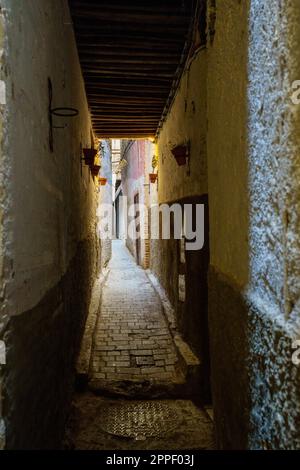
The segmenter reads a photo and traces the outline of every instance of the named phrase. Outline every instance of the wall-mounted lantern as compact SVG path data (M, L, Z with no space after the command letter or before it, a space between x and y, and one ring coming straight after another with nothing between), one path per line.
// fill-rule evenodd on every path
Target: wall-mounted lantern
M178 145L172 148L171 151L178 165L181 166L186 164L190 154L190 146L189 142L187 143Z
M107 178L103 177L99 177L98 180L101 186L102 184L102 186L106 185L107 182Z

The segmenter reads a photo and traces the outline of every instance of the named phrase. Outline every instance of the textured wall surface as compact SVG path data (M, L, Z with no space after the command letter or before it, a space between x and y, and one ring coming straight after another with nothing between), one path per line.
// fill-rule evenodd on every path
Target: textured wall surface
M209 162L208 168L210 223L211 264L234 277L237 283L245 284L248 279L248 179L247 142L247 49L248 44L247 25L247 1L221 0L217 2L217 10L214 41L208 52L208 71L207 90L208 112L207 116L208 128L207 145Z
M170 202L188 196L199 195L207 193L207 172L206 149L206 50L200 50L195 56L187 68L181 79L174 101L158 138L157 144L159 160L159 202ZM176 161L171 152L172 147L179 145L190 140L190 165L178 166Z
M96 195L94 182L87 167L81 161L81 147L91 147L91 125L67 2L40 1L2 1L6 17L8 39L5 52L5 79L7 90L8 118L6 128L6 150L10 177L7 181L7 191L10 196L6 204L6 223L4 237L4 271L5 293L2 308L9 318L4 335L7 351L7 364L4 369L4 410L8 448L38 448L58 446L67 407L76 351L97 266L96 215ZM78 109L79 115L70 119L53 116L53 124L64 128L53 129L54 153L49 149L48 94L48 76L53 81L53 107L71 106Z
M190 196L204 196L207 192L206 132L207 128L206 115L206 50L200 50L189 63L182 77L173 103L166 120L159 135L157 143L158 163L158 193L151 188L151 203L170 203L182 200ZM163 256L164 248L167 242L163 240L152 241L151 268L158 277L171 297L173 297L173 285L176 291L178 282L176 275L178 267L174 272L175 254L168 260ZM171 152L172 147L186 142L190 141L190 163L179 167ZM171 277L166 273L172 273Z
M300 310L300 245L299 234L300 212L300 156L299 152L300 142L299 130L300 126L300 106L292 103L292 82L300 78L300 60L295 52L300 46L300 3L285 1L275 7L273 2L259 2L252 1L249 19L249 88L248 92L249 106L249 184L251 205L250 250L251 287L260 299L270 304L276 313L299 318Z
M1 302L0 307L0 341L3 341L3 332L7 318L3 311L4 281L4 274L3 270L4 260L4 235L5 213L5 208L7 197L6 190L7 168L8 168L5 150L5 128L6 106L6 85L3 79L3 58L5 43L5 20L2 10L0 13L0 92L0 298ZM5 442L4 422L2 419L2 375L4 367L4 359L0 352L0 449L4 448ZM0 343L0 349L4 347L2 342L2 347Z
M84 327L85 315L88 310L91 291L90 282L96 258L94 239L80 242L66 272L58 283L50 289L36 306L20 315L11 317L5 336L8 351L6 371L4 377L4 414L6 426L6 441L8 449L57 449L61 447L65 424L74 389L75 364Z
M126 240L126 245L135 258L138 259L137 254L137 249L139 252L139 264L145 268L148 268L148 235L149 237L148 222L149 192L150 192L149 183L149 175L150 169L152 158L154 154L154 145L148 140L137 140L129 147L124 157L128 164L122 172L122 182L123 196L127 196L127 207L129 211L128 222L128 236ZM134 204L134 198L137 194L141 205L138 221L134 222L134 209L129 207ZM140 239L138 243L129 234L133 231L129 228L135 226L139 226Z
M151 202L166 203L170 205L174 202L181 204L204 204L208 216L207 183L206 139L207 126L206 115L206 80L207 64L206 51L202 49L197 52L188 63L182 77L173 103L159 135L157 143L157 150L159 159L158 170L158 193L151 187ZM200 251L186 251L184 263L180 258L180 240L151 240L150 268L157 277L166 291L175 309L178 327L187 341L203 361L205 380L202 385L201 393L207 397L209 386L209 371L207 312L207 275L209 252L208 227L208 217L205 217L205 245ZM171 151L172 147L190 141L190 163L179 167ZM185 301L179 298L179 277L185 281Z
M112 212L112 163L111 142L108 140L101 141L102 148L101 169L99 175L108 179L105 186L99 186L98 207L99 215L98 224L98 232L100 229L101 237L100 243L101 245L101 255L100 260L102 268L107 265L111 257L112 247L111 238L107 238L107 234L112 233L113 214ZM104 208L110 206L111 211L107 212Z
M209 260L208 210L208 200L207 195L188 197L177 201L183 209L184 204L191 204L194 208L196 204L203 204L205 207L205 246L200 250L191 251L185 250L184 261L180 255L181 248L180 247L181 241L173 238L167 239L151 240L151 269L166 291L169 299L174 308L178 327L182 335L201 360L202 366L202 378L201 389L194 392L203 399L208 399L210 387L209 380L208 323L207 316L207 275ZM183 302L179 294L179 276L185 278L185 299Z
M249 443L251 447L260 446L263 439L270 448L300 448L300 390L299 385L300 367L292 364L292 340L300 337L300 242L299 235L300 213L300 107L291 103L292 83L300 77L300 63L298 51L300 46L300 2L285 0L277 3L252 1L249 14L249 186L251 204L249 240L251 282L248 295L254 308L249 318L251 360L253 365L250 377L252 405L251 418L252 431Z
M209 277L209 319L213 399L218 447L222 449L300 449L299 423L300 407L300 379L299 366L293 365L291 358L294 351L291 347L292 337L286 325L281 325L266 311L240 292L240 288L234 281L211 267Z
M219 449L247 449L250 424L249 416L250 412L250 393L247 367L249 358L249 349L247 323L248 315L248 310L240 291L239 286L215 269L210 266L209 279L209 335L211 359L211 381L215 424L216 430L217 445Z
M14 234L9 247L11 253L9 263L11 278L8 285L8 308L14 315L34 306L40 299L57 281L65 271L77 248L78 239L84 239L90 232L95 221L88 216L94 196L94 185L88 168L80 162L80 147L90 146L90 123L83 82L66 2L26 2L8 1L8 58L7 69L10 142L9 146L12 157L12 174L11 191L14 196L11 201L11 212L16 215L11 220L10 232ZM79 116L71 119L53 117L55 126L68 126L64 129L54 129L54 153L49 152L48 98L47 77L53 81L53 107L70 106L79 109Z
M299 108L291 105L291 81L299 78L299 60L296 52L299 48L299 2L247 1L219 0L216 11L215 35L208 51L208 73L211 79L208 84L208 161L210 216L211 265L209 280L209 319L212 365L212 384L218 443L221 448L292 449L300 448L299 420L300 416L299 368L292 363L292 340L300 337L298 304L299 211Z

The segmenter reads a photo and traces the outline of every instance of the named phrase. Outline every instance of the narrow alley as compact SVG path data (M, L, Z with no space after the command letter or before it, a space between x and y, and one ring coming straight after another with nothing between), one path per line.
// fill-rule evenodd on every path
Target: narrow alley
M170 335L166 320L163 315L161 302L142 268L138 267L122 241L113 240L112 257L108 267L109 273L102 290L102 299L94 335L94 342L90 357L91 365L89 388L82 394L77 394L74 400L67 445L71 448L94 450L125 449L214 449L213 423L210 410L198 407L190 400L182 398L185 380L180 368L175 346Z
M113 240L112 258L109 264L109 272L108 277L103 287L99 318L97 324L95 335L92 358L92 379L119 380L135 380L142 381L146 379L165 380L171 380L175 374L176 354L166 322L163 316L161 304L143 269L137 265L122 241Z
M110 451L136 454L140 451L183 454L209 459L211 455L226 455L218 451L300 450L300 2L296 0L38 0L0 0L0 449L5 451L26 450L96 450L99 457Z

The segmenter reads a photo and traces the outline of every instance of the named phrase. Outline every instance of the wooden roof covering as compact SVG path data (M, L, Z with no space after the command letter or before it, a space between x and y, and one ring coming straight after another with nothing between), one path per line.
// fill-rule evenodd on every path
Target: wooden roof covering
M98 137L132 138L155 136L158 126L181 70L187 50L195 4L195 0L69 0L79 54L94 130Z

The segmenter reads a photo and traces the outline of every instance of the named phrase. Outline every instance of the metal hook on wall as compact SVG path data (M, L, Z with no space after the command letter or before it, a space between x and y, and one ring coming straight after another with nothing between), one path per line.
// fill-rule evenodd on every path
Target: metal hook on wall
M53 126L53 116L63 117L68 118L77 116L80 113L77 109L69 107L60 107L52 108L53 91L51 79L48 76L48 90L49 104L48 108L49 130L49 143L50 151L53 152L53 128L65 128L67 125L61 126Z

